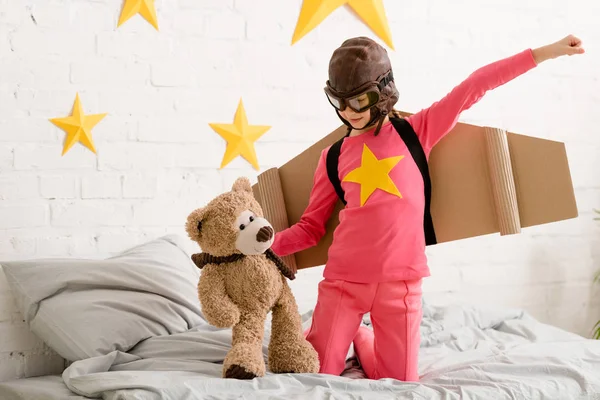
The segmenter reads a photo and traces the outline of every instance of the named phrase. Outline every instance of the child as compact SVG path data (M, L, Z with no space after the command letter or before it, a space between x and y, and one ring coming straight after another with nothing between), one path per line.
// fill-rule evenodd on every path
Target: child
M318 298L307 339L320 355L321 373L338 375L342 373L350 344L354 341L356 353L368 377L372 379L391 378L406 381L418 381L418 353L420 344L421 298L421 279L430 275L425 254L424 212L425 202L423 178L405 143L396 131L389 118L398 97L387 52L384 48L366 37L348 39L333 53L329 66L329 78L325 91L329 101L349 131L341 143L340 154L337 167L346 205L339 215L340 224L335 231L324 272L324 279L319 283ZM403 126L414 131L427 158L434 145L455 126L462 111L467 110L487 92L514 79L546 60L584 52L579 39L571 35L557 42L533 50L529 49L478 69L439 101L404 120ZM272 250L281 256L298 252L317 244L325 232L325 226L339 197L327 173L327 148L322 152L316 171L308 206L297 224L276 234ZM363 314L370 312L373 330L359 329Z

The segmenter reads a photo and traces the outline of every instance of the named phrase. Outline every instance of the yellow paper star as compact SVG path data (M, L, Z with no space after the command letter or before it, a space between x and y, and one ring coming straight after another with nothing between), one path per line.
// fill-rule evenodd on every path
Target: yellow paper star
M227 141L227 145L220 169L225 166L235 158L240 155L253 165L256 170L260 170L254 146L254 142L270 129L270 126L248 125L246 114L243 105L241 98L235 115L233 124L209 124L217 133Z
M135 15L139 13L143 17L158 30L157 16L154 4L154 0L125 0L125 1L117 26L121 25Z
M67 134L62 154L63 156L76 142L80 142L93 152L97 153L92 138L91 131L94 126L108 114L101 114L85 115L78 94L76 94L76 98L73 106L72 115L68 117L49 119L52 123L64 130Z
M372 31L376 34L392 49L394 49L390 31L384 9L383 4L383 0L304 0L298 21L295 30L292 41L292 45L322 22L328 16L335 10L343 5L349 5L354 11Z
M384 191L402 198L401 194L391 178L390 179L389 173L394 167L404 156L389 157L384 159L378 160L372 151L364 144L362 156L361 166L355 169L346 175L342 181L347 182L359 183L361 186L361 206L363 206L371 195L376 189L380 189Z

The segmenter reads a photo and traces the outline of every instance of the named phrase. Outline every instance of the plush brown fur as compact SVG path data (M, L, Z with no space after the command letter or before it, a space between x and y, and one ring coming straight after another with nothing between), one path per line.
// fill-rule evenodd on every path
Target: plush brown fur
M233 327L232 348L224 360L223 377L249 379L265 375L265 365L262 350L264 326L268 312L272 311L272 332L268 350L268 363L270 371L276 373L317 373L319 369L318 354L303 335L301 321L296 302L284 276L274 261L265 254L227 257L240 253L234 245L239 231L235 223L236 217L245 210L249 210L262 217L262 209L253 197L250 182L247 178L240 178L234 184L231 191L222 194L208 203L206 207L194 211L187 217L186 230L190 238L198 243L206 256L194 255L194 261L203 265L198 290L203 312L209 323L220 328ZM213 259L216 263L204 263Z

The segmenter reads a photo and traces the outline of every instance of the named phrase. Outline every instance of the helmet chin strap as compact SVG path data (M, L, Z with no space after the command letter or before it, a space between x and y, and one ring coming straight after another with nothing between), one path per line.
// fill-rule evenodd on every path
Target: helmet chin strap
M387 114L381 113L379 113L380 115L378 124L376 129L374 133L374 136L377 136L379 133L384 120Z

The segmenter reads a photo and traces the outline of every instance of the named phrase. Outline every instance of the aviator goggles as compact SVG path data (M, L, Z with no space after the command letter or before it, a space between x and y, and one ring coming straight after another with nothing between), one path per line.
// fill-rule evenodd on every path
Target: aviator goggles
M354 112L360 113L369 109L378 103L381 97L381 92L388 83L393 81L393 74L391 70L387 74L375 81L369 81L348 93L340 93L331 88L328 80L327 85L324 90L330 104L339 111L343 111L347 107L351 108Z

